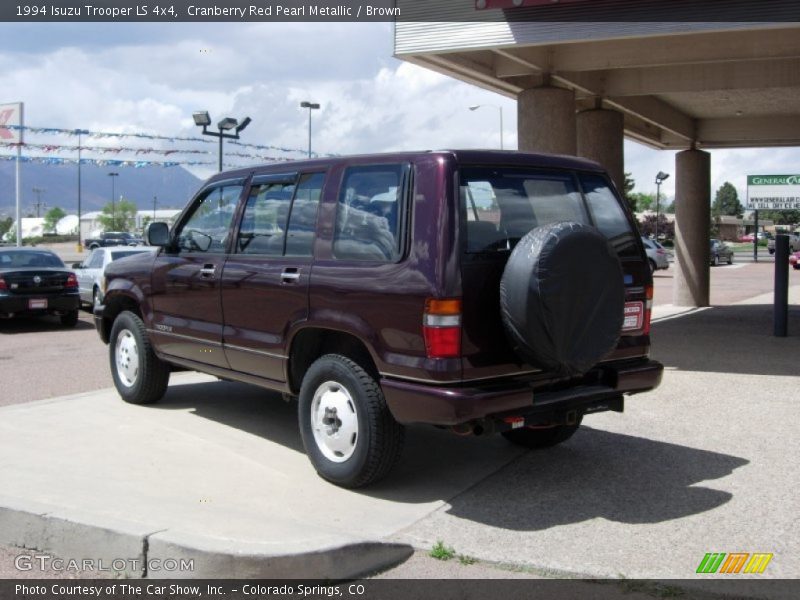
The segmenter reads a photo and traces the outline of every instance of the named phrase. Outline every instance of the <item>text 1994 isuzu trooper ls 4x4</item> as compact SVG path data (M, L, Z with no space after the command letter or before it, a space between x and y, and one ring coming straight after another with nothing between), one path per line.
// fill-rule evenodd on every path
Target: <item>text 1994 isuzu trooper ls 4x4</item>
M542 448L565 441L577 430L584 415L605 410L623 411L623 395L651 390L659 384L663 366L648 358L652 281L643 247L631 215L599 165L581 159L511 152L439 151L335 158L276 164L221 173L206 182L169 230L163 222L149 225L147 241L161 249L108 266L103 303L94 310L97 329L109 348L113 378L123 400L143 405L161 399L173 368L186 368L257 385L298 398L299 425L307 454L320 476L343 487L359 487L382 478L400 457L405 423L425 423L449 427L460 433L500 432L514 443Z

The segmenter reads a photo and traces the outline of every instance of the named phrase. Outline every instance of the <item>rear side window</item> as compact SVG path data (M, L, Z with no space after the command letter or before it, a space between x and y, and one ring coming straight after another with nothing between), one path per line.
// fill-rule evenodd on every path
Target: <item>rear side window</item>
M301 176L298 184L269 182L252 186L245 208L237 240L236 249L238 253L279 256L311 256L315 234L317 211L324 181L324 173L314 173Z
M507 168L470 167L461 169L460 198L463 213L466 217L467 253L508 251L528 232L537 227L560 221L571 221L595 226L609 239L620 255L631 253L638 256L634 233L616 198L603 177L593 174L580 174L578 178L572 172Z
M334 257L338 259L366 260L390 262L396 261L400 255L400 207L402 200L402 192L407 166L400 164L387 165L370 165L350 167L345 171L338 201L333 250Z

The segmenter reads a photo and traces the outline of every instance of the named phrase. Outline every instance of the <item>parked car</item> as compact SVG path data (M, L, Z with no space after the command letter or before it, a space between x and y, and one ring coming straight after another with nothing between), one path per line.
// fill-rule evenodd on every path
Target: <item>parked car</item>
M106 248L95 248L85 261L73 264L78 281L81 302L88 304L93 307L102 302L102 280L107 266L113 261L144 252L154 252L158 248L150 247L115 246Z
M229 171L210 178L191 201L170 232L166 223L150 223L145 236L148 244L160 247L158 254L141 254L107 265L104 302L93 310L98 333L108 345L113 379L122 400L136 404L154 403L164 395L172 367L194 369L224 378L255 384L297 398L300 435L313 466L322 477L342 487L361 487L384 477L400 457L406 423L427 423L465 434L501 433L513 443L538 449L564 442L577 431L585 414L623 409L625 395L651 390L660 383L663 366L649 357L653 281L632 214L599 164L576 158L511 152L441 151L319 159ZM493 202L478 206L476 190Z
M102 247L121 246L135 246L142 245L144 242L142 238L131 233L125 232L104 232L95 238L87 238L84 242L84 247L91 250Z
M714 239L710 239L710 263L715 266L718 266L722 261L726 261L728 265L733 264L733 257L734 253L732 247L720 240Z
M798 230L788 234L789 238L789 249L790 253L800 251L800 230ZM768 240L767 246L769 254L775 254L775 246L776 240L772 238Z
M800 270L800 251L792 253L789 257L789 262L792 267L796 270Z
M642 237L642 242L648 259L648 263L650 267L651 273L659 269L669 269L669 255L665 248L657 241Z
M67 268L57 255L46 249L13 247L0 249L0 318L54 315L59 316L62 324L71 327L77 325L79 303L78 282L75 274Z

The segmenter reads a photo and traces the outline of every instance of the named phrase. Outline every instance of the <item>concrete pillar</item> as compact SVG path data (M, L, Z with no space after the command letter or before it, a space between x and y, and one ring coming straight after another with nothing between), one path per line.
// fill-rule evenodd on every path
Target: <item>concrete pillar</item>
M518 148L522 151L575 155L577 150L576 141L575 92L565 89L545 86L522 91L518 97Z
M618 189L622 193L624 181L624 117L619 111L598 108L579 112L576 117L577 139L577 155L598 162L607 169Z
M673 293L673 304L680 306L700 307L709 305L710 215L710 153L692 149L680 152L676 156L675 234L676 266Z

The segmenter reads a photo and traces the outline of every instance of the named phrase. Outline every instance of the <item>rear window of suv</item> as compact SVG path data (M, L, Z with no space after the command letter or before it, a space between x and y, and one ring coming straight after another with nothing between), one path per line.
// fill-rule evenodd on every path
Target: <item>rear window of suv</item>
M470 254L510 251L519 240L532 229L558 221L572 221L596 227L606 236L620 256L639 256L635 233L617 198L602 175L592 173L539 170L505 167L463 167L460 172L460 193L461 211L466 223L466 252Z

